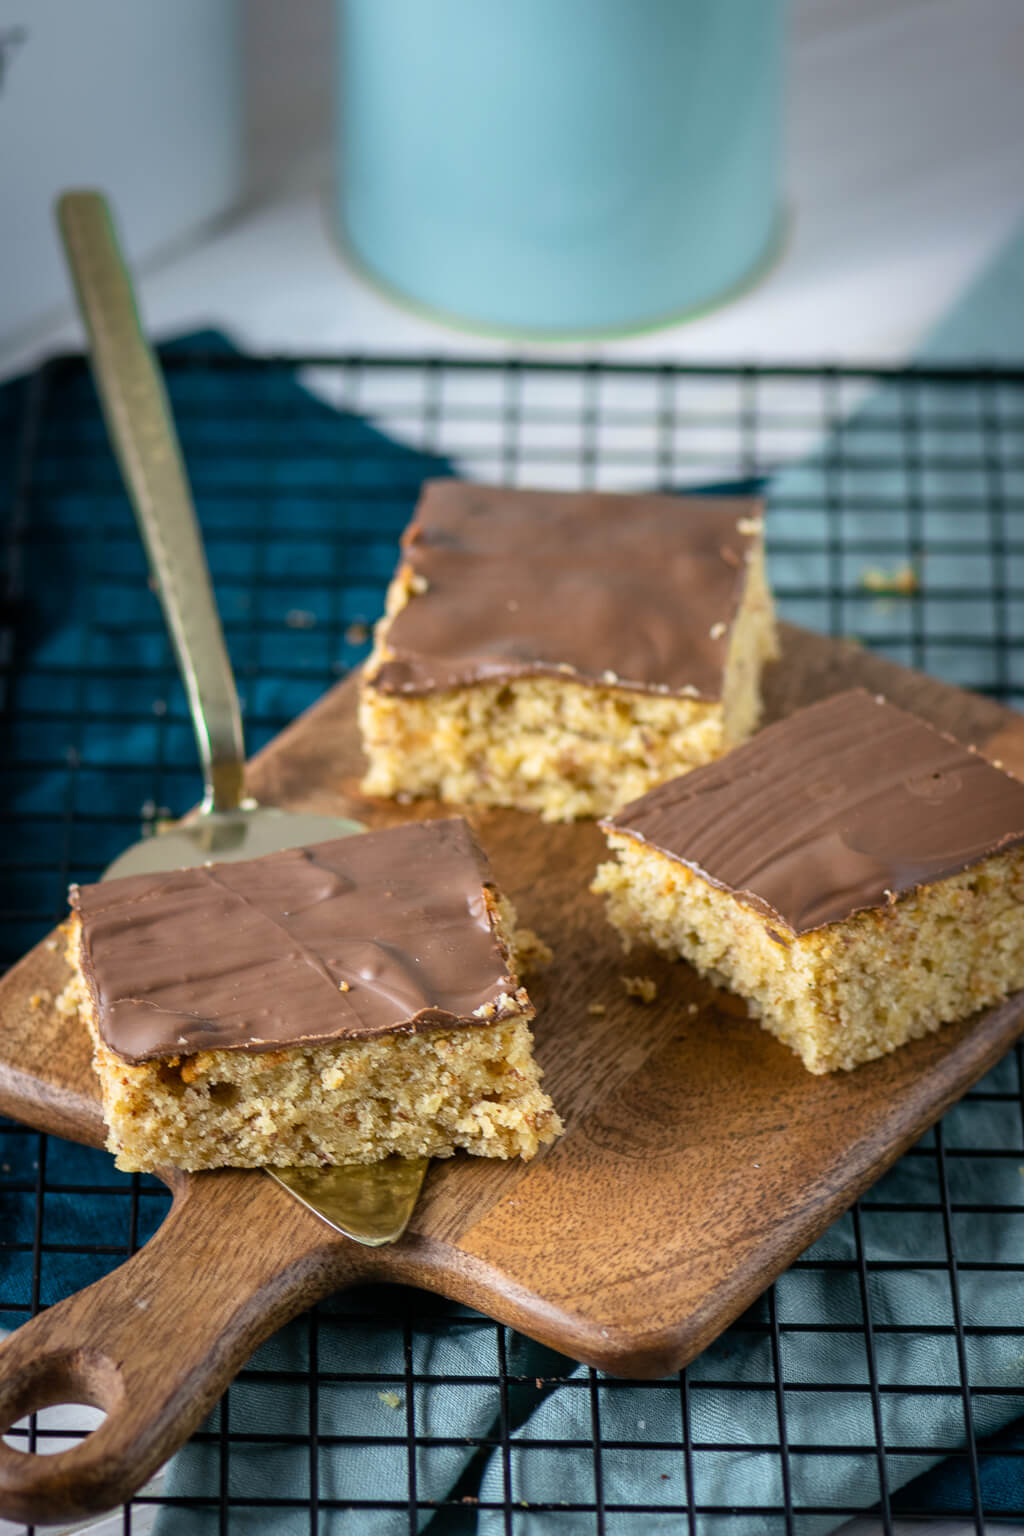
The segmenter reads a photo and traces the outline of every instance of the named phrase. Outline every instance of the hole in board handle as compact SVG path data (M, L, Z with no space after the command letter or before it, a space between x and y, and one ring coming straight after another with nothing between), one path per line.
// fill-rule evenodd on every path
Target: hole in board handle
M90 1404L80 1404L68 1401L41 1409L36 1414L36 1427L37 1437L33 1453L40 1455L51 1455L70 1449L95 1430L105 1421L107 1414L105 1410ZM3 1441L15 1451L30 1452L30 1415L25 1415L9 1428L3 1436Z
M15 1451L29 1453L28 1420L34 1412L37 1416L37 1430L44 1431L36 1443L35 1454L52 1454L66 1450L100 1428L107 1417L123 1400L124 1391L120 1370L107 1356L91 1351L82 1350L41 1357L22 1367L0 1385L0 1431L4 1445Z

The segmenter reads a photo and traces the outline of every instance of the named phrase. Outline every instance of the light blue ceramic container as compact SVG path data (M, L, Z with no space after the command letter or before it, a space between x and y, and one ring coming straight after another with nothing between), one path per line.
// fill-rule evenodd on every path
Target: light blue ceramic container
M338 215L345 245L367 272L406 299L468 324L500 331L566 335L640 329L714 303L751 278L770 256L779 231L783 0L339 0Z

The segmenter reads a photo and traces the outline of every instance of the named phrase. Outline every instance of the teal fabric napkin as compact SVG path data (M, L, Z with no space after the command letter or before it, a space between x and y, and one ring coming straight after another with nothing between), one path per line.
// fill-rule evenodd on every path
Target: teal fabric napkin
M881 1428L887 1447L935 1445L934 1457L889 1455L886 1471L890 1491L922 1473L947 1450L964 1446L966 1433L948 1270L923 1267L946 1262L945 1238L939 1210L909 1216L875 1209L884 1203L942 1203L934 1133L875 1186L858 1216L843 1216L775 1286L775 1306L780 1329L779 1376L785 1386L791 1501L801 1513L797 1529L811 1535L832 1530L845 1517L828 1509L872 1508L881 1496L870 1366L864 1336L860 1277L856 1267L830 1268L838 1261L856 1261L855 1218L861 1222L870 1315L876 1331L873 1349L879 1387L899 1389L878 1394ZM696 1447L690 1486L682 1453L682 1397L676 1380L653 1390L604 1390L601 1408L601 1438L619 1446L601 1455L605 1507L692 1501L703 1507L777 1510L743 1519L743 1536L776 1536L784 1530L784 1495L768 1306L764 1299L695 1361L688 1371L690 1431ZM512 1495L516 1501L594 1502L593 1455L528 1451L532 1439L588 1440L592 1429L587 1393L556 1392L517 1434ZM1024 1410L1024 1353L1019 1335L968 1335L967 1373L974 1389L1022 1389L1012 1397L975 1397L975 1426L979 1439ZM971 1326L1016 1328L1020 1303L1020 1273L960 1274L962 1317ZM1022 1175L1016 1161L951 1158L947 1168L953 1202L1020 1201ZM1007 1123L1006 1105L973 1104L952 1110L943 1123L943 1155L966 1146L1020 1145L1020 1124ZM985 1215L955 1220L957 1248L964 1259L1021 1263L1024 1234ZM515 1519L517 1536L593 1531L592 1515L523 1514ZM638 1533L679 1530L679 1514L610 1514L608 1531ZM1010 1056L986 1081L986 1089L1017 1092L1017 1062ZM482 1500L501 1499L502 1468L494 1457L481 1484ZM985 1491L1020 1464L991 1457L985 1467ZM495 1536L502 1529L500 1513L481 1516L480 1532ZM716 1530L713 1515L698 1517L698 1530ZM886 1270L892 1262L922 1264L920 1269ZM828 1447L860 1447L853 1454L828 1454ZM804 1331L814 1323L828 1326L828 1332ZM732 1449L700 1450L709 1441ZM650 1449L653 1440L675 1449Z

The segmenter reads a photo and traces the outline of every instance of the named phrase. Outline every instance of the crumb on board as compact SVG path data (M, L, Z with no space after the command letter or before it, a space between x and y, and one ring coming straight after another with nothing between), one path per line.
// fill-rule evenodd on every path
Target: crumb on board
M58 994L54 1004L57 1014L62 1017L78 1016L78 1004L76 998L66 989Z
M45 942L44 947L51 952L55 952L58 947L58 941L54 938L48 938Z
M531 928L517 926L515 940L516 959L520 970L524 975L529 974L537 968L552 963L553 952L549 945Z
M390 1408L395 1409L401 1406L401 1398L399 1394L390 1390L385 1391L378 1391L377 1396L382 1403Z
M587 1006L587 1013L594 1016L603 1016L606 1012L606 1006L603 1002L597 1001L592 1001Z
M699 1004L692 1002L688 1004L687 1012L692 1016L695 1015L699 1012Z
M44 990L33 992L30 996L29 1001L30 1007L34 1010L41 1008L45 1004L51 1003L53 999L50 993Z
M646 1004L653 1002L657 995L657 985L652 978L643 976L627 976L623 975L620 979L628 996L635 998Z
M911 595L919 590L919 580L914 568L907 563L890 571L875 567L866 568L861 575L860 582L862 587L873 593Z

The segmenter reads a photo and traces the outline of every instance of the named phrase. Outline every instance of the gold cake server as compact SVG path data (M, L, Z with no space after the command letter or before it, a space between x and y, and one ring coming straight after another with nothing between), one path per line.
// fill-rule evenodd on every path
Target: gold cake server
M365 831L360 822L258 806L244 791L244 745L239 703L181 451L159 365L141 327L131 280L117 241L110 210L101 193L71 190L58 199L57 216L66 255L89 341L92 371L107 427L148 556L152 578L163 609L186 693L202 766L205 793L198 810L130 847L107 868L103 879L250 857ZM390 1158L373 1165L345 1165L323 1169L265 1169L270 1176L330 1225L357 1242L377 1246L399 1238L414 1209L429 1160Z

